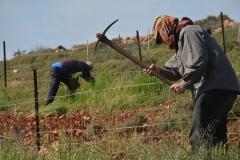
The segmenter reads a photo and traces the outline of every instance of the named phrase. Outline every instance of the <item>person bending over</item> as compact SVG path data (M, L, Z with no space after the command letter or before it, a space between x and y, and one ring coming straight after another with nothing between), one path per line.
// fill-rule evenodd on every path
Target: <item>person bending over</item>
M70 59L68 60L64 60L57 62L53 64L52 65L50 69L50 79L51 77L50 83L50 87L45 104L45 106L53 102L59 88L60 82L62 82L66 85L69 92L71 93L75 92L78 87L80 87L79 81L78 81L80 76L81 77L92 85L94 85L95 81L95 79L91 76L90 72L93 68L93 66L91 62L83 62L78 60Z

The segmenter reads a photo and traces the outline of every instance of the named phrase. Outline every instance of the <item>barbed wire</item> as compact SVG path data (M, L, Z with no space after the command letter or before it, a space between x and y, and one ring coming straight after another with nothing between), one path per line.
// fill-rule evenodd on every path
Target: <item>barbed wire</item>
M140 73L143 71L125 71L123 72L108 72L108 74L118 75L119 74L123 74L136 73ZM9 84L14 82L25 83L33 83L34 81L35 80L31 80L23 81L15 80L13 81L8 81L5 83ZM50 80L37 80L38 83L46 82L50 82ZM43 73L45 74L49 74L49 72L45 72L47 73ZM3 84L5 82L0 82L0 84ZM39 76L38 74L38 78L41 76L43 75L41 75Z
M171 124L179 124L183 125L186 124L190 124L187 122L182 122L176 121L178 122L159 122L156 124L140 126L136 125L135 126L127 127L123 125L123 127L114 127L107 129L108 128L103 128L104 131L111 132L119 130L133 129L133 130L139 127L146 127L151 129L151 127L157 127L165 125L169 126ZM80 144L84 144L89 145L89 143L101 143L102 141L115 142L120 142L125 140L123 139L114 139L102 140L98 138L93 138L98 136L93 136L91 142L85 142L83 139L82 142L74 143L61 143L57 144L57 146L76 145ZM18 127L19 131L16 135L14 131L14 136L6 136L0 135L2 139L2 141L7 141L8 139L12 140L16 140L17 144L26 146L26 145L23 140L23 136L25 136L21 133L21 129L20 122L18 122L19 126ZM139 137L132 137L129 139L134 140L140 139L157 138L161 138L167 140L168 140L167 144L170 141L174 140L176 140L171 138L176 137L175 132L170 133L170 132L167 133L169 134L165 135L157 135L159 136L149 135L143 136L139 135ZM72 131L76 131L80 129L78 128L67 128L69 129L46 130L40 131L41 136L44 137L44 133L49 134L49 133L58 134L69 131L73 134ZM16 147L17 150L24 149L38 148L36 147L38 146L28 146L26 147ZM88 129L83 130L82 135L86 134L86 136L88 132L92 132L96 130L92 129L86 128ZM180 131L181 135L177 135L177 137L182 137L181 139L188 136L188 135L183 134L182 130ZM48 147L52 146L54 142L47 145L45 141L43 141L44 147ZM229 135L240 135L240 133L230 132L226 134ZM131 87L134 86L141 86L145 84L140 84L142 85L131 85ZM33 133L31 138L35 139L35 135ZM117 88L109 88L109 90L115 89L120 87L115 87ZM22 139L20 141L16 138L18 137ZM150 83L146 85L155 84L157 83ZM145 111L148 110L153 110L151 109L145 109ZM167 131L170 131L169 127ZM130 87L128 86L123 86L126 87ZM98 91L102 91L100 90L95 90ZM92 92L94 91L89 91Z
M71 96L83 94L96 92L107 91L120 89L125 88L137 87L141 86L145 86L157 84L161 84L163 82L156 82L154 83L148 83L136 84L132 85L122 86L111 88L103 89L95 90L83 91L70 94L66 95L59 96L55 96L55 99L60 98L62 98L71 97ZM32 99L30 98L26 99L24 99L20 100L14 101L14 103L10 104L6 104L5 106L3 102L2 105L3 107L12 106L13 106L21 104L34 103L38 101L43 101L47 99L42 98L38 98L36 99L37 101L33 100L33 102L32 100L27 102L22 102L23 101L21 100L26 101ZM21 103L15 103L17 102L21 102ZM32 98L33 99L34 99L34 97Z
M125 130L128 129L133 129L130 131L134 131L137 128L151 127L155 127L164 125L168 125L167 121L166 123L161 123L150 125L139 126L126 127L116 128L107 129L103 129L101 130L108 131L112 131L121 130L126 133L128 133L130 132ZM64 129L61 129L57 130L53 130L49 131L49 130L37 132L34 133L39 133L44 137L43 133L54 133L52 134L60 133L64 133L72 131L84 130L86 132L82 132L82 134L90 132L97 131L93 129L70 129L62 130ZM0 137L4 137L4 139L2 140L11 139L15 139L18 135L22 135L21 133L15 134L14 132L15 136L6 136L0 135ZM240 135L240 133L234 132L228 132L227 135ZM190 123L182 122L171 122L171 124L188 124ZM170 137L173 135L169 135L169 134L165 136L153 136L156 137ZM183 134L180 136L189 136ZM152 136L145 136L148 137L154 137ZM175 133L176 131L175 132L173 131L172 133ZM31 134L34 135L36 134ZM182 131L181 132L182 134Z
M170 134L166 135L161 135L157 136L151 135L147 135L143 136L139 135L139 137L132 137L129 139L135 140L140 139L157 138L164 138L164 139L168 138L168 140L172 140L170 139L177 136L178 137L180 137L185 138L189 136L184 134L177 135L173 134ZM76 143L77 142L71 143L61 143L57 144L58 146L65 145L70 145L85 144L89 145L89 143L101 143L102 141L115 142L120 142L126 140L124 139L120 139L122 140L117 139L107 140L101 140L97 138L97 141L92 140L91 142L86 142L84 141ZM56 132L65 132L65 133L70 130L71 131L76 131L80 129L68 129L66 130L42 131L38 133L41 133L42 137L44 137L44 135L42 135L42 133L51 133L56 134ZM106 131L115 131L118 129L122 130L127 129L134 129L137 127L143 127L141 126L135 126L133 127L125 127L109 129L103 129ZM29 146L27 147L19 147L15 149L26 149L35 148L38 146ZM4 136L5 139L3 140L12 139L16 139L17 135L13 137L9 136ZM238 133L230 132L226 134L229 135L240 135L240 133ZM52 142L52 144L48 144L44 143L44 147L49 147L53 145L54 142ZM168 124L166 123L160 123L158 124L152 125L148 125L148 127L151 126L155 126L163 124ZM93 131L95 130L87 129L85 130L88 131ZM93 136L93 138L96 137L98 136ZM186 124L188 123L184 123L182 124ZM22 143L25 145L23 141ZM174 140L175 142L175 139L171 139ZM81 133L84 134L84 132ZM172 123L174 123L173 121ZM178 121L177 123L179 123ZM181 132L182 134L182 131Z

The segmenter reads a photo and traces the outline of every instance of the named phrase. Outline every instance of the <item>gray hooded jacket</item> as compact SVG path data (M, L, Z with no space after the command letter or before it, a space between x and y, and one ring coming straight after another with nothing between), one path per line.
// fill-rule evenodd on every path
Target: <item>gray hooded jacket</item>
M236 91L240 95L240 88L238 79L234 70L226 55L213 37L199 26L197 25L188 25L182 29L179 36L178 47L179 47L178 52L171 57L160 70L160 74L164 76L170 80L175 81L182 79L182 81L180 82L185 89L190 89L192 92L194 100L199 94L212 89L222 89Z

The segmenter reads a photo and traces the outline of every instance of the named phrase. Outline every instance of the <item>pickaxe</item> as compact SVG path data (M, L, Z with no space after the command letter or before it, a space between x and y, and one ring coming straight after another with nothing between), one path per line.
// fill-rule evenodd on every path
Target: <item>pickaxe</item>
M116 20L109 25L103 32L102 34L105 35L105 34L110 27L115 23L119 20L118 19ZM98 44L100 40L98 40L92 52L91 58L92 57Z
M112 23L106 28L102 34L101 33L97 33L96 36L99 39L94 48L92 55L93 55L97 45L99 41L103 42L123 55L144 69L150 69L148 65L147 65L130 54L122 48L108 39L105 35L106 31L117 21L118 21L118 19ZM153 75L160 79L164 82L168 84L170 86L174 83L172 82L165 77L152 70Z

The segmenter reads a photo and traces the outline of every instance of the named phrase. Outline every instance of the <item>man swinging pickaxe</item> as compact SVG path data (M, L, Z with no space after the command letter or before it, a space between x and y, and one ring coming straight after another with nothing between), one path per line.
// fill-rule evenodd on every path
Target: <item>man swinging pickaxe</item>
M144 64L144 63L133 56L126 51L122 48L108 39L105 35L105 34L110 27L117 21L118 21L118 19L116 20L107 27L101 35L101 33L97 33L96 36L99 39L96 44L92 53L92 55L93 55L97 45L99 41L103 42L123 55L144 69L150 69L148 65ZM152 74L166 83L170 86L174 83L172 82L165 77L152 70Z

